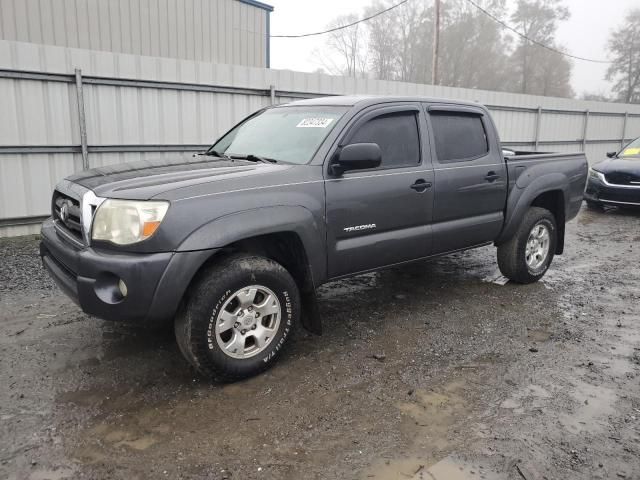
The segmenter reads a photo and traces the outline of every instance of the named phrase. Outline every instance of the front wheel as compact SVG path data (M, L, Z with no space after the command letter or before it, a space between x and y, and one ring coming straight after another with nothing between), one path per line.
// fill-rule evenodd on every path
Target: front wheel
M515 282L524 284L536 282L543 277L552 261L555 252L557 241L557 229L554 215L546 209L532 206L526 213L519 228L511 239L497 248L498 263L500 270L504 276Z
M271 365L290 336L300 316L300 300L296 283L284 267L270 259L249 254L233 254L201 273L188 292L188 299L176 319L175 326L176 339L182 353L198 372L215 380L234 381L260 373Z

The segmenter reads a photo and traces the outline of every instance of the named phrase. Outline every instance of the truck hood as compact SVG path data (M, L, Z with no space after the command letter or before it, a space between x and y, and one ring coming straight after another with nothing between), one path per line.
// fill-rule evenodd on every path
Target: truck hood
M205 184L211 184L209 190L219 192L227 190L263 185L271 177L282 179L283 174L293 166L285 165L258 163L244 160L227 160L204 156L194 156L190 154L179 154L169 158L149 160L118 164L91 169L69 176L67 180L81 185L91 190L99 197L144 200L156 197L161 198L171 192L171 199L181 198L180 191L187 197L191 188Z

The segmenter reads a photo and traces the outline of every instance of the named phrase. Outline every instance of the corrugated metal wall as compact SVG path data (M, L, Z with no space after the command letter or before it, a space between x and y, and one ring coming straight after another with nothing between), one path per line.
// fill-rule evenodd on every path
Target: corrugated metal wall
M623 140L640 136L640 105L613 104L404 83L341 77L154 57L109 53L0 40L0 199L0 237L38 231L38 226L26 226L35 216L48 215L51 191L58 180L83 167L77 89L73 70L81 68L89 166L98 166L153 157L169 157L171 150L201 150L243 117L263 106L321 94L351 94L355 93L420 95L471 100L489 105L504 143L515 148L544 151L585 151L591 162L604 158L605 152L619 149Z
M112 52L176 58L217 63L226 63L262 67L267 66L267 10L236 0L0 0L0 39Z

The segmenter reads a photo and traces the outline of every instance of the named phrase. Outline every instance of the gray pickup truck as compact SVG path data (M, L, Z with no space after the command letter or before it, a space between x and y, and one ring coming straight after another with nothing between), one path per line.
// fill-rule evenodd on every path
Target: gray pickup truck
M565 223L579 212L588 171L584 154L503 154L496 129L487 109L479 104L426 98L346 96L306 100L260 110L239 123L202 154L97 168L71 176L58 184L52 197L52 217L43 223L41 249L43 264L58 284L86 313L105 319L147 325L173 321L178 345L188 361L201 373L227 382L252 375L272 365L298 322L314 333L322 332L314 289L325 282L387 267L490 244L496 245L499 269L515 283L531 283L543 277L554 256L563 252Z

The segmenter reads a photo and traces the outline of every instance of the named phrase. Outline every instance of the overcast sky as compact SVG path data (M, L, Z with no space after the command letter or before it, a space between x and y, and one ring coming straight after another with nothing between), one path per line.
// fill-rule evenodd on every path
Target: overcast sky
M571 10L571 18L563 23L558 32L558 39L572 54L590 58L607 59L606 42L609 34L621 20L629 8L638 5L638 0L564 0L564 4ZM265 0L275 7L271 20L271 34L296 34L323 30L330 21L337 16L354 12L361 16L363 8L372 2L367 0ZM313 71L321 66L313 52L323 47L325 40L324 36L301 39L272 39L271 54L271 67L279 69L288 69L302 71ZM573 60L572 86L578 95L586 91L596 93L608 93L611 85L604 80L606 65Z

